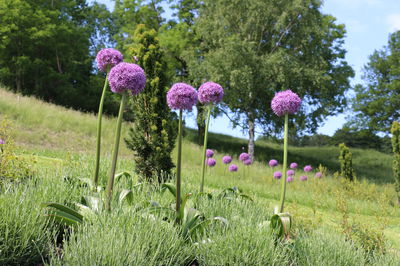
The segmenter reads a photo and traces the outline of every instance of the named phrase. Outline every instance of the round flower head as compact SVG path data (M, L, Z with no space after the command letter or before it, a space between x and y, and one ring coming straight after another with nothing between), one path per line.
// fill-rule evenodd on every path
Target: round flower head
M252 164L252 160L250 159L248 159L242 162L244 163L242 164L247 165L251 165Z
M214 151L210 149L207 149L206 152L206 157L209 158L213 157L214 153Z
M168 106L172 109L178 109L191 111L193 106L196 105L198 95L196 90L191 86L185 83L175 83L170 89L167 94L167 100Z
M269 165L270 167L274 167L278 165L278 161L274 159L273 159L269 161Z
M143 91L146 83L146 76L144 70L139 66L135 64L128 63L122 62L112 68L109 74L108 80L109 80L111 90L115 93L121 93L125 91L131 91L133 95L135 95Z
M308 177L307 179L307 176L300 176L300 181L307 181Z
M279 171L275 172L274 173L274 178L276 179L280 179L282 177L282 173Z
M306 165L304 168L305 173L306 172L308 172L312 171L312 167L310 165Z
M322 173L321 172L317 172L315 175L316 178L322 178Z
M286 182L290 183L291 182L294 180L293 176L289 176L288 178L287 176Z
M6 142L2 139L0 139L0 145L6 144L4 143Z
M288 170L287 172L287 176L294 176L295 174L294 170Z
M233 164L229 166L229 171L232 172L237 172L238 170L238 166L234 164Z
M222 87L218 84L214 82L207 82L203 84L202 84L198 90L198 98L200 102L204 104L213 103L219 103L222 99L224 95L224 91Z
M292 169L296 169L298 166L298 164L294 162L290 164L290 168Z
M249 159L250 159L250 157L248 153L241 153L239 157L239 160L243 162Z
M231 163L232 159L232 157L230 156L225 156L222 158L222 162L225 164L227 164Z
M285 90L287 91L283 91L276 93L271 103L271 107L274 113L279 116L282 116L286 114L293 114L297 112L300 108L301 104L301 100L297 94L292 92L291 90Z
M208 158L207 161L207 165L210 167L214 167L216 164L216 160L212 158Z
M123 61L123 56L118 50L111 48L104 48L106 49L102 49L97 53L96 60L98 69L104 72L105 72Z

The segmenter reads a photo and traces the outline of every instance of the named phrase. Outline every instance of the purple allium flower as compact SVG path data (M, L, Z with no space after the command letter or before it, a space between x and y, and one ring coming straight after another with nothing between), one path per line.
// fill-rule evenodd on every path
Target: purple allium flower
M294 180L293 176L288 176L286 180L286 182L290 183L291 182Z
M280 179L282 177L282 173L280 171L276 171L275 173L274 171L274 178L276 179Z
M274 159L273 159L269 161L269 165L270 167L274 167L278 165L278 161Z
M214 153L214 151L210 149L207 149L206 152L206 157L209 158L213 157Z
M295 174L294 170L288 170L287 172L287 176L294 176Z
M290 164L290 168L292 169L296 169L298 166L298 164L294 162Z
M322 173L321 172L317 172L315 175L316 178L322 178Z
M237 172L238 170L238 166L235 164L233 164L229 166L229 171L232 172Z
M222 158L222 162L225 164L227 164L231 163L232 159L232 157L230 156L225 156Z
M6 142L2 139L0 139L0 145L6 144L4 143Z
M310 165L306 165L304 168L305 173L306 172L308 172L312 171L312 167Z
M239 157L239 160L243 162L249 159L250 159L250 158L249 154L244 152L245 153L241 153Z
M111 48L104 48L106 49L101 49L97 54L96 59L97 65L99 69L100 70L104 72L110 69L123 61L123 56L118 50Z
M218 84L214 82L206 82L199 87L198 92L198 98L200 102L204 104L213 103L219 103L222 99L224 95L224 91L222 87Z
M307 181L308 177L307 179L307 176L303 176L305 175L301 176L300 177L300 181Z
M297 94L292 92L291 90L285 90L287 91L283 91L276 93L271 103L271 107L274 113L278 116L282 116L286 114L293 114L297 112L300 108L301 104L301 100Z
M216 160L213 158L208 158L207 161L207 165L210 167L214 167L216 164Z
M242 162L244 163L242 164L247 165L251 165L252 164L252 160L250 159L248 159Z
M135 95L143 91L146 83L146 76L144 70L139 66L135 64L127 63L123 62L111 68L108 79L110 84L111 90L115 93L121 93L128 90L132 92Z
M191 111L193 106L196 105L198 95L196 90L191 86L185 83L175 83L170 89L167 94L167 100L168 106L172 109L179 109Z

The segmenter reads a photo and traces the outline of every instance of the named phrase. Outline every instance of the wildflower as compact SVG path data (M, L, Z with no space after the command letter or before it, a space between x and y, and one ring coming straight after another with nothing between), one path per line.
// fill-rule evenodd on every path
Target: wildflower
M168 105L171 109L186 110L191 111L193 106L196 105L197 101L197 96L198 98L197 92L193 87L185 83L175 83L170 89L167 94L167 101Z
M214 167L216 164L216 160L213 158L208 158L207 161L207 165L210 167Z
M247 166L252 164L252 160L250 159L248 159L242 162L244 163L242 164L246 165L247 165Z
M111 48L104 48L106 49L102 49L97 53L96 58L97 66L99 70L105 72L109 70L123 61L123 56L118 50Z
M274 159L271 159L269 162L269 166L272 167L274 167L278 165L278 161Z
M222 158L222 162L225 164L227 164L231 163L232 159L232 157L230 156L225 156Z
M210 149L207 149L206 152L206 157L209 158L213 157L214 153L214 151Z
M249 159L250 159L250 158L249 154L244 152L245 153L241 153L239 157L239 160L243 162Z
M304 176L300 176L300 181L307 181L308 177L303 175Z
M280 179L282 177L282 173L280 171L276 171L275 173L274 171L274 178L276 179Z
M298 166L298 164L294 162L290 164L290 168L292 169L296 169Z
M293 114L297 112L300 108L301 104L301 100L297 94L292 92L291 90L288 90L276 93L271 103L271 107L274 113L278 116L282 116L286 114Z
M238 170L238 166L235 164L233 164L229 166L229 171L232 172L237 172Z
M2 145L6 143L3 139L0 139L0 145Z
M218 84L213 82L206 82L199 87L198 92L198 98L201 103L206 104L211 103L215 104L220 102L222 99L224 95L224 91L221 85Z
M286 180L286 182L290 183L291 182L294 180L293 176L288 176Z
M294 176L295 174L294 170L288 170L287 172L287 176Z
M321 172L317 172L315 175L316 178L322 178L322 173Z
M144 89L146 82L146 76L144 70L139 66L135 64L127 63L123 62L111 68L108 79L110 84L111 90L115 93L121 93L125 91L131 91L132 94L135 95L139 93Z
M306 165L304 168L304 172L308 172L312 171L312 167L310 165Z

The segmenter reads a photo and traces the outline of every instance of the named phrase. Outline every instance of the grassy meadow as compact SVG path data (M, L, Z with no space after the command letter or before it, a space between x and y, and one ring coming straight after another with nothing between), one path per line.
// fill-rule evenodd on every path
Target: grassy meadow
M149 201L159 202L163 207L173 203L173 197L167 193L162 194L156 185L144 185L134 191L131 205L118 202L118 193L130 184L125 180L118 181L114 190L115 198L111 214L101 210L80 225L72 228L62 228L47 218L41 204L45 202L58 202L74 208L83 196L93 195L89 188L79 183L78 178L91 178L93 173L96 129L96 117L92 114L85 114L49 104L33 98L16 95L0 89L0 118L8 118L14 125L14 137L18 148L17 153L31 164L34 171L32 178L19 182L4 182L0 188L0 265L249 265L400 265L400 209L395 204L395 192L392 184L391 165L391 155L371 150L352 149L358 180L351 185L335 175L339 168L337 147L289 147L289 162L296 161L299 165L294 181L287 186L286 210L294 217L292 241L276 244L265 225L279 199L280 181L272 178L274 170L268 167L268 160L274 158L281 161L281 145L261 142L256 143L257 161L247 168L237 161L238 156L246 144L244 140L218 134L209 134L209 148L216 150L217 166L207 170L205 190L215 194L225 188L236 186L253 199L192 197L188 204L202 211L206 217L220 216L227 219L227 225L212 223L203 238L191 242L182 238L176 226L160 219L157 215L148 215L138 211L138 206ZM199 191L201 148L195 142L196 137L194 130L186 129L183 147L183 189L186 193ZM102 159L100 172L101 182L105 185L109 168L115 122L111 117L103 121ZM117 173L123 170L132 171L134 167L131 153L121 141L121 147ZM300 182L298 177L304 174L301 168L310 163L315 170L320 164L327 168L326 175L321 179L314 178L315 171L308 174L308 181ZM232 173L221 163L222 156L229 154L239 167L238 172ZM123 135L125 137L130 124L123 124ZM133 181L138 182L136 175Z

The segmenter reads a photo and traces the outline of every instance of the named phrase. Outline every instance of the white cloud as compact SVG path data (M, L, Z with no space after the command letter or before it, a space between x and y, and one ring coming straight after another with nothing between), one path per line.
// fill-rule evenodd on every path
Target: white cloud
M386 17L386 21L389 26L389 30L392 32L395 31L400 30L400 13L395 13L397 14L391 14Z

